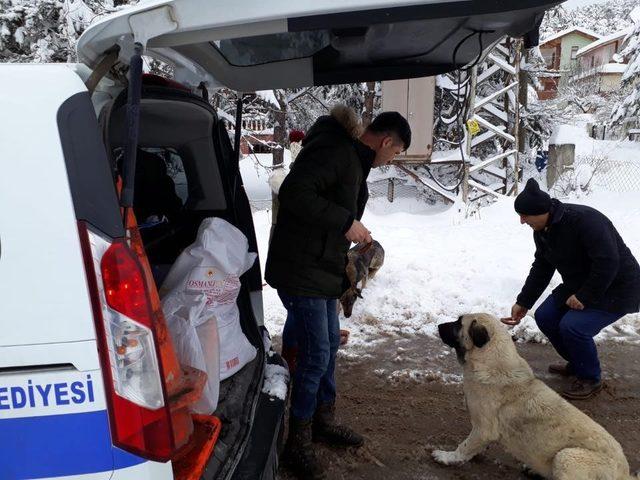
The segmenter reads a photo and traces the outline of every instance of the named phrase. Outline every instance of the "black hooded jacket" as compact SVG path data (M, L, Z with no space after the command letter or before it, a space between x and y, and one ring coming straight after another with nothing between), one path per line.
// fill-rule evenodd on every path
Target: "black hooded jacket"
M357 140L357 120L354 114L343 109L318 119L309 131L303 142L303 146L279 190L279 210L269 249L266 266L265 279L273 287L291 295L333 298L339 298L346 288L345 270L350 243L344 235L355 219L361 219L368 197L366 182L375 154L372 150Z

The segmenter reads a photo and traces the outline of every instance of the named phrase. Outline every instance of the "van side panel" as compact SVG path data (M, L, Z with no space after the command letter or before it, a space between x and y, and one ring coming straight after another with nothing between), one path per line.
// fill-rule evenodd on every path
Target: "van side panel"
M2 65L0 70L0 131L4 133L0 147L0 300L0 346L46 344L96 340L75 216L57 122L57 113L63 101L86 88L80 78L67 67L50 65L44 66Z
M0 336L0 480L54 478L89 480L173 480L171 463L155 463L117 448L112 443L92 309L79 237L77 220L86 220L113 237L121 235L117 199L93 109L83 83L69 65L39 65L8 64L0 66L0 252Z
M7 479L36 478L53 478L74 475L95 474L90 478L109 478L114 468L125 468L142 463L146 460L112 446L102 381L101 370L80 372L69 366L47 370L23 371L0 375L0 457L4 457L0 463L0 478Z

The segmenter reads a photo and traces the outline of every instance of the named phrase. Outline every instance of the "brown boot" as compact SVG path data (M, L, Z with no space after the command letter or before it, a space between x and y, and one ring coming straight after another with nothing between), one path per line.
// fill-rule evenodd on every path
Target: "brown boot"
M289 433L283 456L283 462L297 475L300 480L326 480L326 475L320 463L315 456L312 443L312 420L301 420L291 416L289 423Z
M337 424L335 420L335 404L322 404L317 407L313 422L313 441L321 442L333 446L350 446L359 447L364 444L364 438L346 426Z
M562 392L563 397L574 400L581 400L590 398L602 390L603 386L602 382L598 380L576 379L571 386Z
M550 373L559 375L565 377L569 377L574 375L573 369L569 363L564 364L553 364L549 365L548 370Z

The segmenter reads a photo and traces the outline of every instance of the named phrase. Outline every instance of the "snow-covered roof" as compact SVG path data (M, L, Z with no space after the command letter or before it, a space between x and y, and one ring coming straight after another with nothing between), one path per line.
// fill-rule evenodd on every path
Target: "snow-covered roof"
M579 26L571 26L561 31L542 39L541 45L557 39L574 32L582 33L583 34L598 39L602 36L595 32Z
M610 63L601 65L591 68L580 73L571 78L578 80L590 77L597 74L622 74L627 70L628 65L624 63Z
M579 57L592 50L601 46L605 45L609 43L625 37L633 30L633 27L629 27L629 28L619 31L601 38L591 43L580 49L576 53L576 57Z
M620 74L624 73L628 66L627 64L613 63L608 63L610 64L603 65L601 68L600 72L603 73L620 73Z

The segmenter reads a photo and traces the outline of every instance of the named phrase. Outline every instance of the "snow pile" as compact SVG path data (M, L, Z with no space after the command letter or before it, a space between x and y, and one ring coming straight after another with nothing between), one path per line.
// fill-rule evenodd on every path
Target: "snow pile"
M589 138L585 129L583 128L571 125L558 125L554 127L549 143L553 145L576 144L584 139Z
M350 350L359 357L361 351L390 337L425 335L436 336L438 323L455 320L461 314L472 312L487 312L500 317L507 317L533 262L534 247L531 230L521 225L513 209L513 199L506 198L482 210L477 218L465 219L452 207L435 214L415 213L385 213L383 201L371 204L362 221L386 250L385 264L363 292L364 299L356 302L352 319L341 319L343 328L351 329L350 341L340 355L348 357ZM613 194L601 192L579 200L601 210L610 217L633 252L640 258L640 194ZM264 292L265 320L268 329L275 335L280 334L286 315L275 290L266 285ZM632 315L618 323L626 326L622 330L606 329L598 338L640 343L640 335L637 330L638 316ZM254 216L263 266L266 256L270 218L269 212L257 212ZM543 342L544 338L535 325L533 318L529 316L513 330L514 336L521 341ZM557 273L538 303L542 301L559 282Z
M481 218L466 220L453 207L434 214L385 213L384 202L373 202L362 221L386 250L385 264L374 280L369 283L363 293L364 299L356 302L352 319L343 321L344 326L352 331L349 348L395 335L435 335L438 323L454 320L461 314L476 311L488 312L504 317L510 309L528 272L534 250L531 232L520 226L513 209L512 200L507 199L481 212ZM274 290L266 286L264 293L266 322L271 332L276 334L281 331L285 316L285 312ZM254 217L260 244L261 260L265 261L270 221L268 212L257 212Z
M624 343L631 343L640 344L640 323L637 315L627 315L617 322L603 330L596 338L596 340L606 339Z
M274 398L277 398L284 401L286 399L289 374L288 370L283 366L271 364L267 364L266 366L262 392Z
M512 336L519 342L548 343L547 339L538 328L533 317L527 315L519 324L512 329Z
M574 188L579 188L585 190L588 186L590 182L594 175L594 170L592 166L588 164L584 163L575 167L575 183Z

